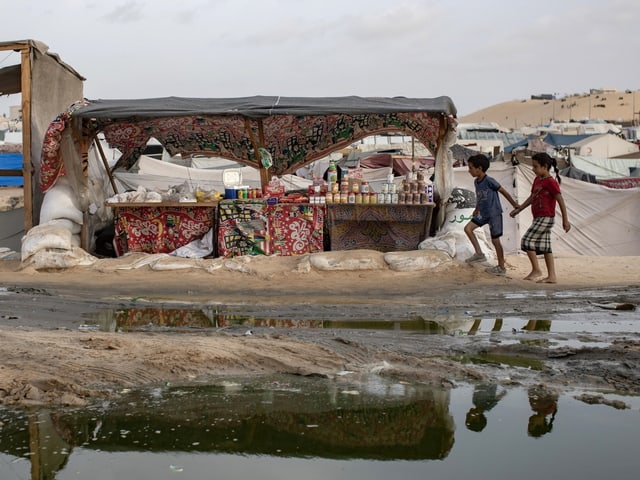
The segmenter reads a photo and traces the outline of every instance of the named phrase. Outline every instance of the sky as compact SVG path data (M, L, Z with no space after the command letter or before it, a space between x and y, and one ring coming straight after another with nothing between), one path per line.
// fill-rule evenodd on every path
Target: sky
M425 98L446 95L454 101L460 117L504 101L529 98L533 94L549 93L559 95L588 92L592 88L640 89L640 34L640 1L634 0L427 0L27 0L0 0L0 42L29 39L43 42L84 77L84 97L91 99L145 98L171 96L216 98L261 95L302 96L400 96ZM20 54L0 51L0 68L18 63ZM0 97L0 114L9 112L8 106L19 104L19 96Z

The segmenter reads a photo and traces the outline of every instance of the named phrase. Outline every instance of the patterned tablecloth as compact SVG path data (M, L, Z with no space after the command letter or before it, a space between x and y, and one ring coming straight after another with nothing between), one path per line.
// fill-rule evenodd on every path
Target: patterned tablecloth
M228 257L251 254L260 254L289 256L322 251L324 238L323 231L325 210L323 206L297 203L268 205L262 201L250 200L246 201L222 201L219 206L218 239L218 256Z
M328 204L327 209L327 229L331 250L370 249L381 251L404 251L417 249L420 242L425 239L429 231L434 204L411 205L391 204L361 205L347 204Z
M159 253L168 253L193 241L202 238L211 228L215 228L216 222L216 205L186 204L182 205L166 204L151 205L119 204L110 204L114 208L116 249L118 256L130 252Z

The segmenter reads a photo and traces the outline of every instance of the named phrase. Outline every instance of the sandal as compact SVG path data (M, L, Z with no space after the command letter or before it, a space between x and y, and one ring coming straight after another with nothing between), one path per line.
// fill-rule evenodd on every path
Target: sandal
M501 267L497 265L493 267L489 267L485 269L485 272L497 275L501 275L502 276L506 274L506 269Z
M486 261L486 257L484 254L480 253L481 254L475 253L470 257L465 260L466 263L473 263Z

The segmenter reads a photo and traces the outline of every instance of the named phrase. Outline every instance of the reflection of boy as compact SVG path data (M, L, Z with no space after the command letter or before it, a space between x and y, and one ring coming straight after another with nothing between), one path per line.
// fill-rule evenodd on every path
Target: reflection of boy
M475 386L472 401L474 406L470 408L466 415L465 424L468 429L472 431L479 432L486 428L487 420L484 412L490 411L507 392L503 391L498 394L497 391L498 385L493 383L481 383Z
M534 414L529 417L528 426L528 435L534 437L539 437L547 433L551 432L557 409L558 394L542 385L529 387L528 395L530 406Z

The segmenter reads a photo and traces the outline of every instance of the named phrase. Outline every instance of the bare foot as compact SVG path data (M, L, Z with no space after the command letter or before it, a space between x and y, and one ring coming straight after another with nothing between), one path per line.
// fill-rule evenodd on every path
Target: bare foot
M530 280L530 281L534 280L542 275L542 272L540 271L531 271L525 278L524 276L524 280Z
M547 283L554 284L556 283L556 279L555 278L547 277L537 281L536 283Z

